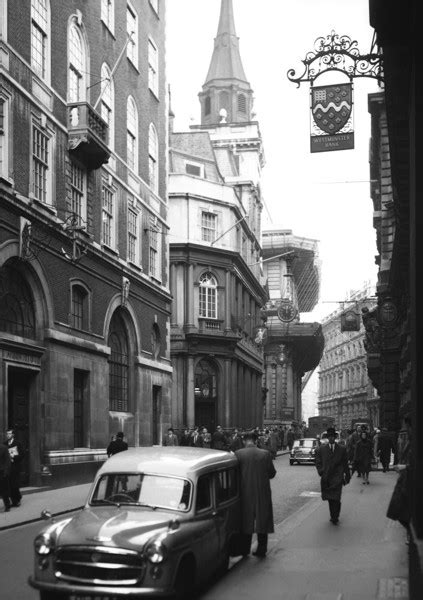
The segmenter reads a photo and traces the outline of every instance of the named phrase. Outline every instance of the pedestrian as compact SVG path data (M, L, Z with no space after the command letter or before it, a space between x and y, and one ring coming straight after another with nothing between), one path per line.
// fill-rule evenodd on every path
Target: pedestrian
M0 446L0 495L2 498L4 505L4 511L9 512L11 507L10 496L10 485L9 487L11 462L9 452L6 446L2 443Z
M275 460L277 455L277 452L279 444L279 439L278 432L276 427L272 427L269 438L269 443L268 447L271 454L273 460Z
M292 449L295 437L295 435L293 429L290 427L286 435L287 445L289 449L290 452Z
M404 442L400 446L399 450L398 461L394 466L394 470L398 471L398 476L388 507L386 516L391 519L399 522L406 529L408 544L410 540L410 530L412 495L411 466L412 458L411 454L412 450L411 441L412 443L412 425L410 417L406 416L404 419L404 430L400 431L401 436L397 436Z
M203 445L203 440L198 426L195 426L193 431L191 435L191 441L190 445L194 447L202 447Z
M14 429L8 429L6 433L6 439L5 444L8 449L11 463L9 477L10 499L13 507L20 507L22 495L20 491L20 479L21 465L23 458L23 448L21 443L16 439Z
M106 451L108 458L120 452L128 449L128 445L126 441L123 440L125 434L121 431L117 432L115 440L112 440L109 444Z
M229 450L233 452L242 448L243 448L243 444L242 437L238 429L234 428L231 435L229 439Z
M170 426L167 431L167 435L163 437L163 446L178 446L179 444L178 438L176 434L174 433L174 429Z
M351 446L352 462L354 462L355 448L360 438L362 429L361 426L358 425L351 435L351 442L350 440ZM357 469L352 463L352 472L353 474L357 470L357 477L361 477L361 474L359 470L358 472Z
M389 433L386 427L383 427L380 432L378 436L377 451L376 449L377 455L381 463L383 472L389 471L389 467L391 459L391 452L394 452L394 444L392 436Z
M180 445L183 446L190 446L191 444L191 432L189 428L185 426L184 431L181 436Z
M256 445L257 438L253 432L247 432L244 437L244 448L236 450L235 454L238 459L240 467L241 526L242 544L242 555L247 556L250 552L253 533L257 534L257 548L253 554L258 557L264 558L267 552L268 534L274 532L272 499L270 481L277 474L268 450L258 449Z
M209 448L211 448L211 442L212 438L211 435L206 427L202 427L201 432L202 443L202 447Z
M363 480L362 483L364 485L369 484L369 474L373 457L373 444L371 439L370 439L366 430L361 430L360 438L355 446L355 451L354 455L353 468L362 475Z
M222 450L226 450L228 446L226 436L221 426L219 425L216 427L216 431L212 434L211 443L211 448L216 449Z
M321 492L322 500L329 502L330 521L334 524L338 524L341 507L341 503L342 487L350 482L350 471L348 463L347 452L345 447L337 444L335 441L336 432L334 428L329 427L326 432L328 443L320 445L316 451L315 460L316 468L321 478Z

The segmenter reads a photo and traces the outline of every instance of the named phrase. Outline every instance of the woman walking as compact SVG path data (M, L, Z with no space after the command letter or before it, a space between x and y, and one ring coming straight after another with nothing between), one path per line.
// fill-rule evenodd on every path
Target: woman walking
M360 432L360 437L355 447L353 467L357 472L361 473L363 479L362 484L364 485L369 484L369 474L373 457L373 444L366 430Z

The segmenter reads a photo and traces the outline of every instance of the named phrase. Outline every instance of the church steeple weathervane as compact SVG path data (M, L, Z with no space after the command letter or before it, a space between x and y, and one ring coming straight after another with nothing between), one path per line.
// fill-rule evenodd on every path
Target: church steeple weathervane
M199 96L201 104L201 125L212 125L222 122L235 123L244 123L252 120L253 92L244 72L239 49L239 39L236 34L232 0L221 0L221 5L218 29L214 44L214 49L206 79Z

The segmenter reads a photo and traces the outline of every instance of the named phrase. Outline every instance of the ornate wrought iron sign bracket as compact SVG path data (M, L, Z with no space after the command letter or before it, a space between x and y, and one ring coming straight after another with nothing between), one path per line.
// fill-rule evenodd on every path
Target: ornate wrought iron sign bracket
M315 79L324 73L332 71L338 71L348 76L352 80L359 77L368 77L383 82L383 58L381 54L377 53L360 54L356 41L345 35L340 36L333 31L328 36L317 38L314 43L314 50L308 52L302 62L305 68L302 74L298 77L294 69L289 69L286 76L299 87L302 82L309 82L312 86Z

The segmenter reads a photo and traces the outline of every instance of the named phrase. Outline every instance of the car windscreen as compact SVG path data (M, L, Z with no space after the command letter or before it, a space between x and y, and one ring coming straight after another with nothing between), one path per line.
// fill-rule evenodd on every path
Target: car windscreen
M185 512L189 509L192 493L192 485L190 481L180 478L162 475L133 473L109 473L102 476L98 481L90 501L91 505L121 504L139 506L147 506L153 508L161 508Z
M298 442L298 446L301 447L313 447L315 444L314 440L305 439L303 440L297 440Z

